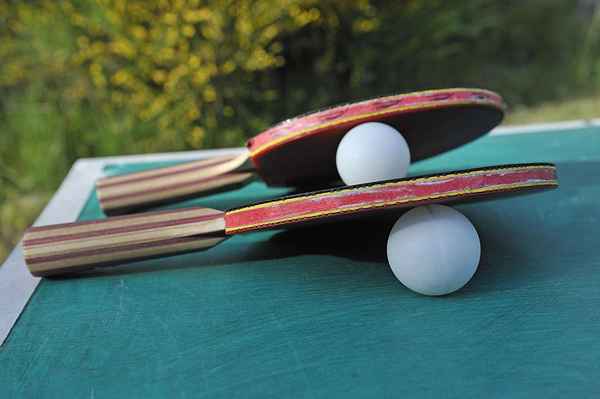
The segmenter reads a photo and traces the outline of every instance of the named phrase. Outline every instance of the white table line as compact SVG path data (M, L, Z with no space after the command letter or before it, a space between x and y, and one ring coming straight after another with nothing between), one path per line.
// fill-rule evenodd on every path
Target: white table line
M600 118L596 119L566 121L549 123L544 123L521 125L512 125L500 126L494 129L490 133L490 135L500 135L523 134L560 131L567 130L575 130L593 127L600 127Z
M109 164L123 164L139 162L156 162L168 160L185 161L240 152L241 149L231 149L209 150L157 154L108 157L81 159L76 161L59 188L33 225L41 225L71 222L77 220L93 189L96 180L104 175L104 167ZM0 347L4 343L39 283L40 279L31 275L28 270L24 261L21 242L15 248L0 268Z

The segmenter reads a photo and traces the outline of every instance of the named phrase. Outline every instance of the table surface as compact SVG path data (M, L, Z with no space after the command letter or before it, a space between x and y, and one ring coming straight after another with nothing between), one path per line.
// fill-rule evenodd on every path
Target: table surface
M592 126L529 134L488 136L452 152L414 165L411 174L520 162L556 162L561 186L558 190L456 206L475 223L482 241L482 257L478 272L463 291L437 299L411 293L394 278L385 261L386 238L393 219L364 220L295 230L239 235L208 251L105 270L80 278L43 280L4 346L0 350L0 388L3 397L316 397L528 397L592 397L600 394L600 206L600 128ZM240 190L184 203L224 209L286 193L254 183ZM81 220L102 217L96 198L92 194L80 215ZM118 173L154 166L154 164L110 165L108 173Z

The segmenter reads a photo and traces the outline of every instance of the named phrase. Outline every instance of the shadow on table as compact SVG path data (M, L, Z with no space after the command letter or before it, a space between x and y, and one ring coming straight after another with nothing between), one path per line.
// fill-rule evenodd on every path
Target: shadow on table
M383 273L376 273L372 278L388 279L392 276L387 271L386 247L388 234L397 218L387 216L322 225L318 225L290 230L275 231L269 238L262 241L230 241L221 245L228 245L226 252L214 250L216 254L206 262L207 257L200 253L140 262L113 268L99 269L83 274L79 278L161 272L203 267L216 267L241 263L268 261L304 256L330 256L348 259L360 263L360 267L380 268ZM483 250L479 270L475 277L468 286L467 292L478 292L494 289L492 282L504 281L508 285L526 284L528 270L513 263L523 254L525 248L519 248L513 241L504 239L510 232L505 225L500 225L495 216L485 215L485 212L470 208L462 210L471 220L475 220L481 237ZM330 267L339 267L323 261L319 266L323 268L323 274L334 272ZM537 241L543 245L543 235L539 236ZM266 273L273 268L265 268Z

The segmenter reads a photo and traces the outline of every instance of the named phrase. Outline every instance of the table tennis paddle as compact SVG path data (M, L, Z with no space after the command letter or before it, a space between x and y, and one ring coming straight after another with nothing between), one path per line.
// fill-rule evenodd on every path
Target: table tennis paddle
M412 161L417 161L452 149L468 142L488 132L502 120L504 112L503 98L492 92L479 89L444 89L389 96L335 107L286 120L249 140L246 149L239 155L213 158L186 163L175 166L100 179L97 183L98 201L107 215L121 214L145 209L149 207L216 192L233 189L248 183L258 176L271 186L313 187L339 180L335 162L336 149L344 134L353 127L363 123L375 121L386 123L398 129L406 140L410 149Z
M234 234L270 229L298 227L310 223L320 223L350 217L363 217L371 214L434 203L444 203L475 199L483 199L502 194L519 193L539 189L553 188L558 186L555 167L550 164L523 164L498 166L343 187L290 196L224 211L204 208L189 208L107 218L103 220L80 222L30 228L25 234L23 244L25 259L31 273L37 276L48 276L112 265L138 260L210 248Z

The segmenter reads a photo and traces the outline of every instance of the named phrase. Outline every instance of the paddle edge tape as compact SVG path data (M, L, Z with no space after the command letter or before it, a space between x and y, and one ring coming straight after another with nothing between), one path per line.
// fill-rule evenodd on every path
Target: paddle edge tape
M359 123L363 120L372 120L375 116L381 119L389 117L395 114L420 111L457 106L467 106L471 105L486 106L504 112L506 107L501 96L489 90L468 88L452 88L450 89L431 90L395 95L365 100L360 102L336 106L320 111L299 116L282 122L249 140L247 146L252 158L258 157L275 148L311 135L316 134L335 126L351 123Z
M269 201L228 211L225 215L225 231L228 235L258 230L262 230L298 224L307 221L395 208L403 208L432 203L439 203L538 189L554 188L558 186L556 168L553 164L537 163L536 164L506 165L411 178L407 178L327 190L285 197L275 201Z

